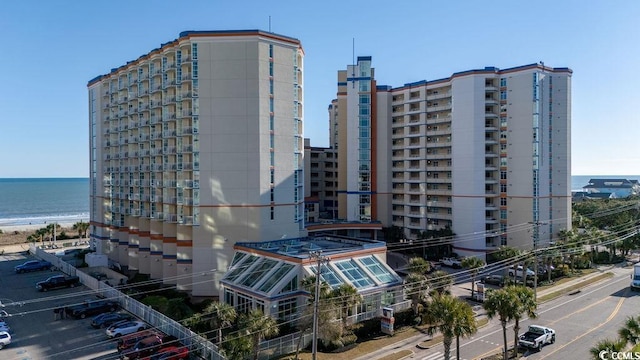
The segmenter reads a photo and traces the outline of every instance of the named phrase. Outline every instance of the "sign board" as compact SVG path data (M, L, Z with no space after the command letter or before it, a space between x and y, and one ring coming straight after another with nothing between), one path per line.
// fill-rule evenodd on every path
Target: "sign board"
M382 312L381 323L381 330L384 334L393 335L394 333L394 325L395 319L393 316L394 312L393 308L385 307Z

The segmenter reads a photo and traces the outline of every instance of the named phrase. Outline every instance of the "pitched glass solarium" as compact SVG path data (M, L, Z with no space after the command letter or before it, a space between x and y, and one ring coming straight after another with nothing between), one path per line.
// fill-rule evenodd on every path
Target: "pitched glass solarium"
M232 265L230 269L221 280L227 283L247 287L266 294L273 292L277 294L282 292L281 290L288 285L287 279L295 277L295 266L279 260L266 258L251 254L241 252L237 252L232 261ZM284 281L284 283L277 288L275 286Z
M381 262L374 256L370 256L357 259L366 267L368 271L374 275L379 282L384 284L391 283L397 281L393 274L383 266Z

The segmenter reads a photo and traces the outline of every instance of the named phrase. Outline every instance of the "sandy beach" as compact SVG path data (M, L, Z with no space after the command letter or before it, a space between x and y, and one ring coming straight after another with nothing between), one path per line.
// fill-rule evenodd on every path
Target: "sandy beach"
M0 246L27 243L27 238L37 230L47 226L44 224L25 224L23 225L0 225L0 229L2 232L0 235ZM57 237L64 231L68 237L77 237L78 235L77 231L72 229L75 222L71 223L56 223L61 227L57 229Z

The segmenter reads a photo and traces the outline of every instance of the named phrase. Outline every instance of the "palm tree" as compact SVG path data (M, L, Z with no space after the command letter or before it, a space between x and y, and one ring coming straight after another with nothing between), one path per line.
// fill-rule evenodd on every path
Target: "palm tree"
M507 338L506 329L507 323L513 319L518 309L517 304L518 300L515 293L508 291L504 288L490 292L483 305L484 308L487 312L487 316L491 319L497 316L501 324L503 332L504 349L503 350L503 359L507 360L508 351L507 344Z
M405 278L406 290L408 297L411 301L411 306L414 311L414 315L419 315L421 308L421 303L423 300L429 287L429 284L426 277L424 275L415 273L411 273Z
M536 319L537 315L535 311L537 308L537 304L535 300L535 295L532 289L522 286L507 286L506 291L514 294L517 300L516 304L517 308L513 314L514 324L514 357L517 356L518 351L519 335L520 327L519 323L523 316L527 316L532 319Z
M219 345L222 341L222 332L223 328L231 326L237 317L237 313L234 307L226 303L222 302L214 301L205 308L203 312L206 314L210 314L210 326L217 331L217 344Z
M469 269L471 273L471 298L474 299L475 286L475 282L477 275L481 268L485 266L485 262L480 258L473 256L469 256L471 257L466 257L462 260L461 264L463 268Z
M362 296L358 292L356 288L352 284L343 283L331 292L331 298L334 303L340 307L343 326L346 328L347 324L348 316L349 309L351 309L362 301Z
M619 352L623 350L625 345L623 340L617 340L605 339L598 342L595 346L590 349L590 352L593 356L593 360L597 360L604 358L599 355L604 351L609 353L614 352ZM611 358L609 357L603 357L606 358Z
M258 360L258 354L261 340L267 337L275 336L279 334L279 329L276 320L275 320L269 316L264 315L262 311L258 309L254 309L245 315L241 315L239 323L239 328L245 330L247 335L251 337L254 351L254 360Z
M459 313L454 327L453 332L456 337L456 356L457 360L460 360L460 337L467 337L477 332L477 325L473 311L471 307L466 302L460 301Z
M44 244L44 240L47 234L48 234L48 230L45 228L41 228L37 230L36 229L35 235L37 235L40 239L43 246Z
M640 316L636 317L629 317L625 322L625 326L618 330L620 337L626 344L630 344L633 346L640 343Z
M231 360L244 360L249 357L253 350L253 347L251 342L251 338L246 336L242 334L234 334L229 338L224 341L221 345L221 347L226 359Z
M424 275L424 274L428 273L431 268L431 264L426 260L424 258L418 257L414 257L409 260L408 267L408 272L411 273L415 273Z
M475 320L470 306L461 300L449 294L435 294L425 313L425 321L431 325L427 330L430 336L437 332L443 335L444 356L445 360L450 360L450 349L454 336L458 340L457 347L459 353L459 336L469 336L477 331Z
M89 223L84 223L83 221L79 221L81 222L78 222L73 225L73 229L77 231L78 233L78 235L81 239L86 238L86 233L89 227Z
M302 287L310 293L309 298L309 302L313 304L315 296L316 276L312 276L304 277L301 283ZM331 288L327 282L321 279L320 284L320 299L327 298L331 291Z

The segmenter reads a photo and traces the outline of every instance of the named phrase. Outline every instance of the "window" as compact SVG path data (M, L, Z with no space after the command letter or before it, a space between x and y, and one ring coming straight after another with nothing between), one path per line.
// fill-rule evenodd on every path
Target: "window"
M326 265L322 267L321 280L327 282L331 288L335 288L344 282L338 277L330 266ZM309 268L313 274L317 274L317 266L314 265L309 267Z
M296 315L297 309L297 298L291 298L293 299L282 300L278 302L278 311L277 318L283 320L287 320L291 318Z
M501 78L500 81L500 86L502 87L506 87L507 85L507 79L505 78Z
M267 293L272 290L275 285L283 279L285 275L287 275L294 266L290 264L283 263L260 287L259 290L260 291Z

